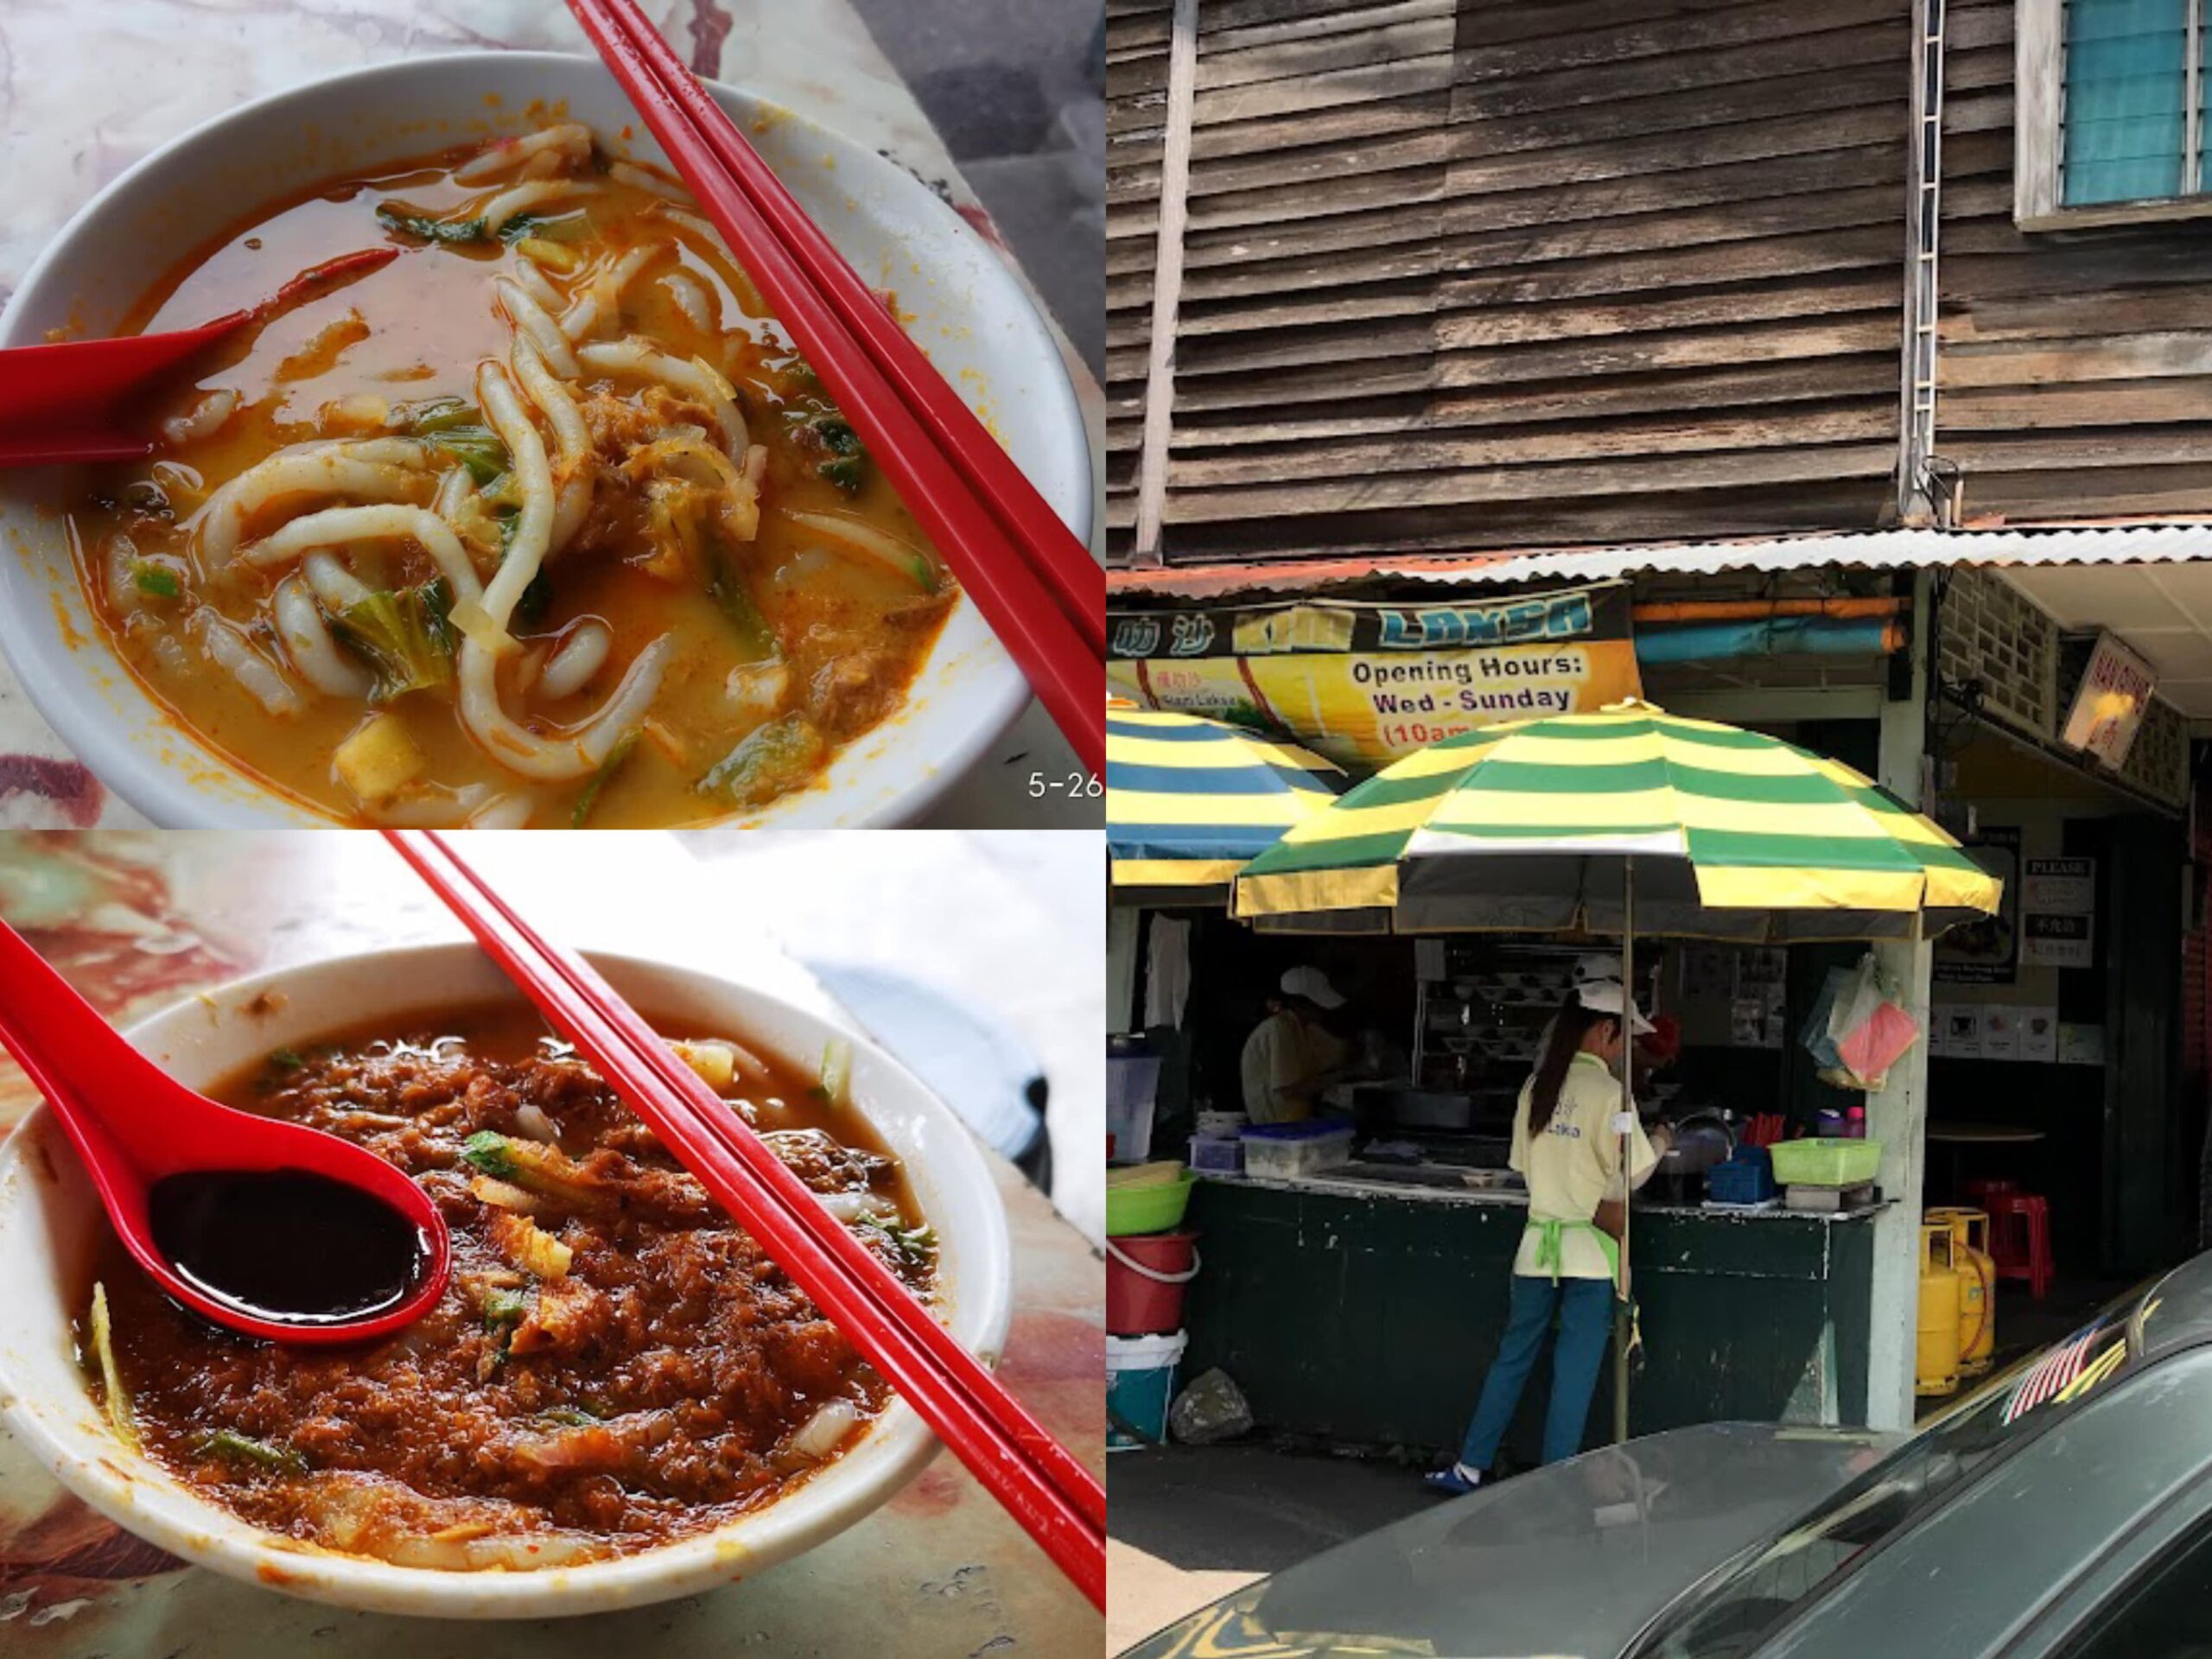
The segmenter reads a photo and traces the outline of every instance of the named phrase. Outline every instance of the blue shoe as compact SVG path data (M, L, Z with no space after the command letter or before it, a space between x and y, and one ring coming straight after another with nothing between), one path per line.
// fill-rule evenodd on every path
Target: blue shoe
M1480 1472L1465 1471L1463 1465L1456 1464L1447 1469L1430 1472L1424 1477L1424 1483L1428 1489L1441 1495L1455 1497L1468 1495L1477 1491L1481 1479Z

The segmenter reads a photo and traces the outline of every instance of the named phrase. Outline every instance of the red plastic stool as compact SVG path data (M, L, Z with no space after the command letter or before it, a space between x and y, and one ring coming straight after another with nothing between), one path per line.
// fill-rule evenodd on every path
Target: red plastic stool
M1998 1278L2027 1279L2032 1297L2043 1300L2056 1273L2050 1248L2048 1201L2044 1196L2012 1191L1990 1193L1985 1202L1990 1216L1991 1250Z

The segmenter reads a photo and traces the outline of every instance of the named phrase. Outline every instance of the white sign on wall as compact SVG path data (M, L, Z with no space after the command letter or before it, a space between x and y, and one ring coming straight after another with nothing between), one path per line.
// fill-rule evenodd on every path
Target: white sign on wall
M2087 857L2028 859L2024 861L2021 960L2024 964L2077 969L2094 966L2094 911L2095 861Z

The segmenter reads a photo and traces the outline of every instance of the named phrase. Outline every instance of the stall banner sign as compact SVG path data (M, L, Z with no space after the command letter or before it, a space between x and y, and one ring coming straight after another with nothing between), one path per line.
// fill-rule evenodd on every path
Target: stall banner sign
M2094 967L2095 860L2087 858L2053 858L2025 860L2023 893L2021 961L2031 965L2072 969Z
M1301 601L1241 607L1109 615L1109 685L1145 706L1201 715L1285 736L1348 766L1373 770L1435 741L1495 723L1592 710L1642 693L1625 582L1478 601L1421 605Z
M2108 631L2100 633L2062 732L2062 742L2092 756L2109 769L2121 769L2157 683L2154 668Z
M1986 828L1966 847L1969 855L1987 872L2003 881L1999 912L1950 928L1935 942L1933 977L1941 983L2010 984L2015 982L2019 957L2019 873L2021 867L2021 831L2018 827Z

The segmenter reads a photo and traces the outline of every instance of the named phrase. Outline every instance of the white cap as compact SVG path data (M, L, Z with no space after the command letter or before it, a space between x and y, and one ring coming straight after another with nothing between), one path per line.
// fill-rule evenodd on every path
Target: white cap
M1299 966L1287 970L1281 979L1281 988L1284 994L1306 999L1325 1009L1336 1009L1344 1006L1345 999L1336 991L1323 971L1312 966Z
M1649 1034L1656 1028L1627 1001L1624 988L1618 979L1588 981L1579 987L1577 995L1581 1006L1588 1009L1620 1017L1625 1003L1630 1016L1630 1032L1635 1035Z
M1571 983L1577 986L1598 981L1619 981L1624 974L1621 957L1612 954L1586 954L1576 958L1571 971Z

